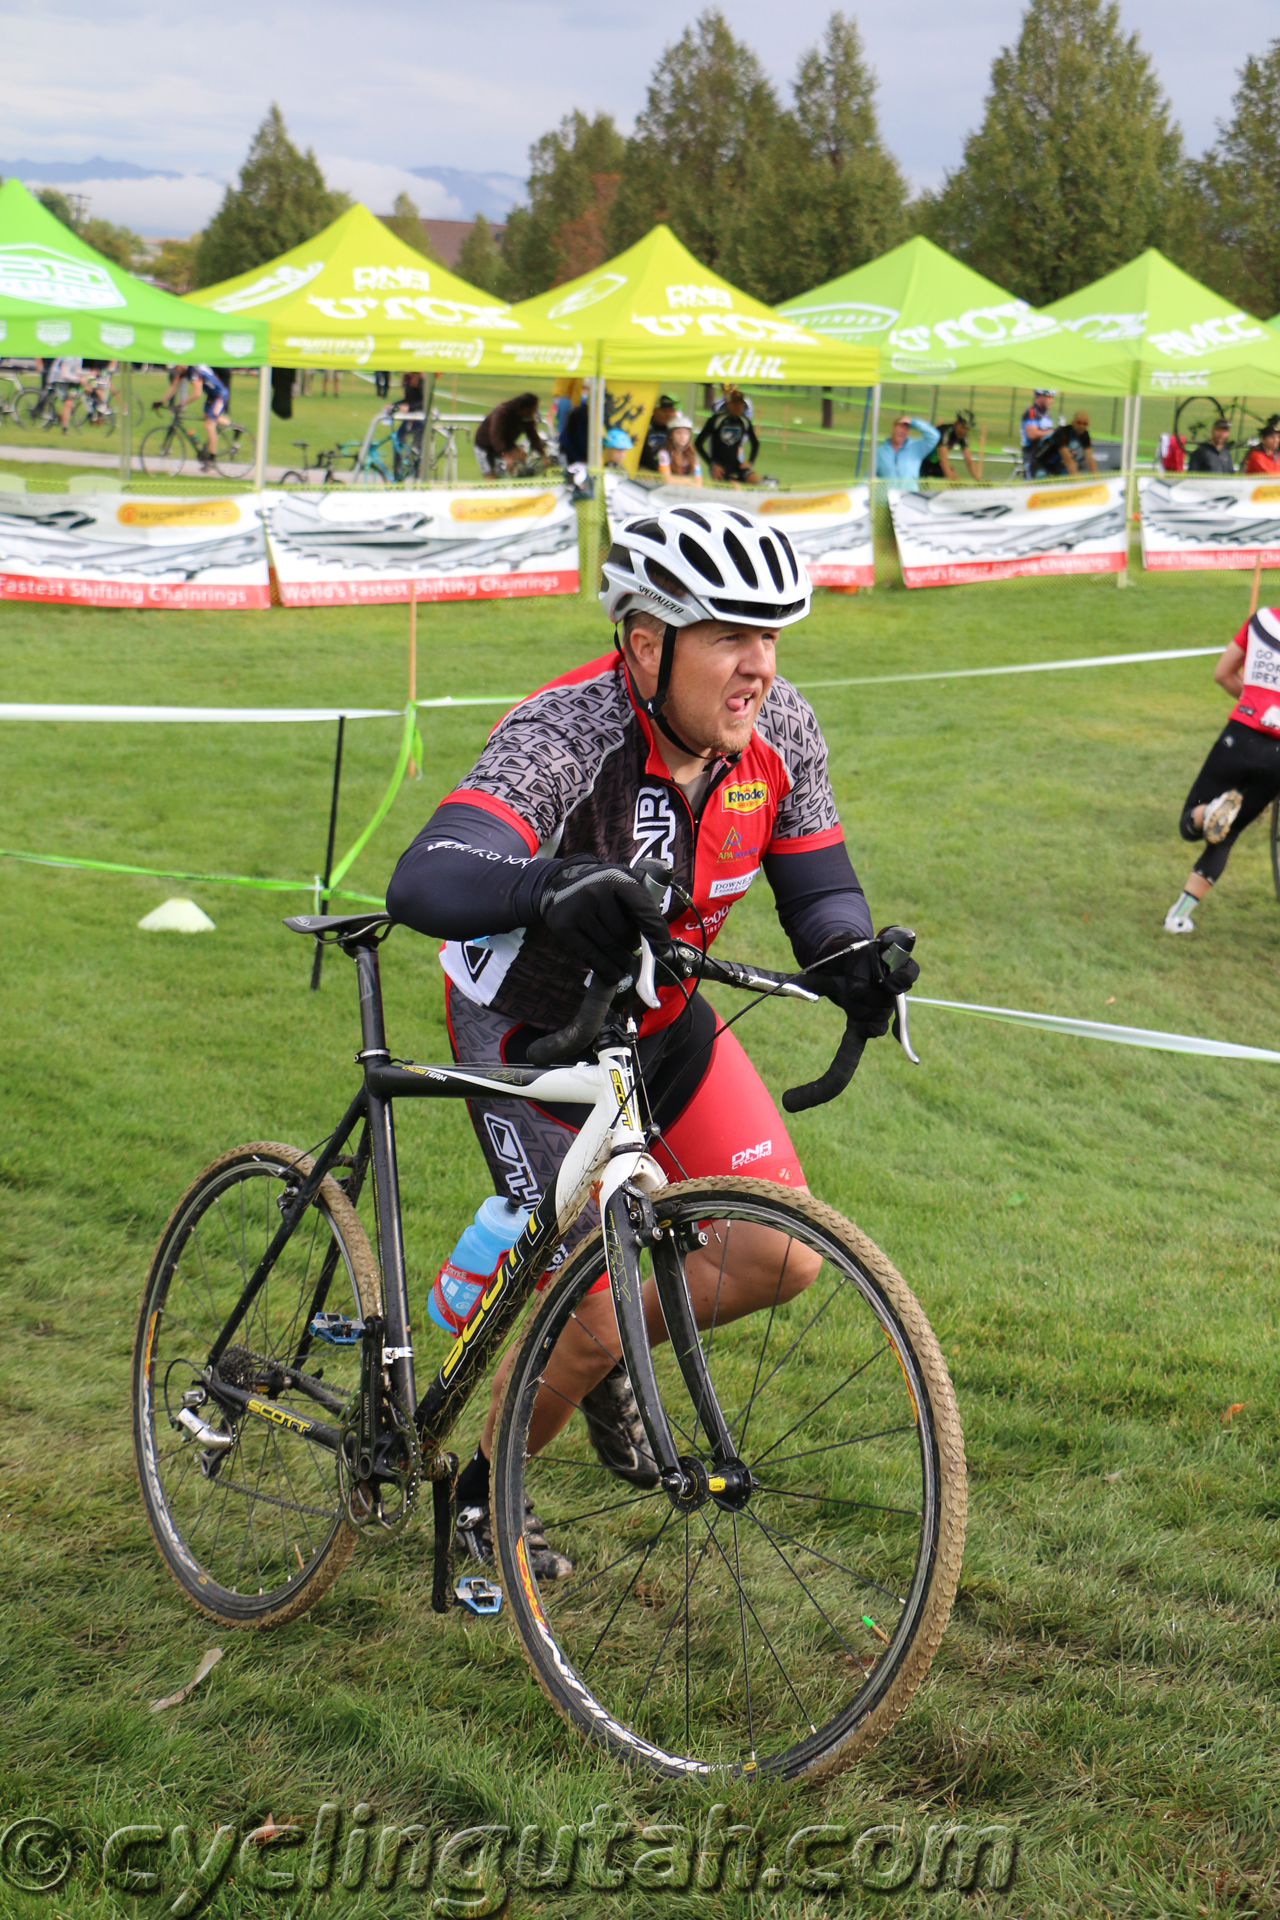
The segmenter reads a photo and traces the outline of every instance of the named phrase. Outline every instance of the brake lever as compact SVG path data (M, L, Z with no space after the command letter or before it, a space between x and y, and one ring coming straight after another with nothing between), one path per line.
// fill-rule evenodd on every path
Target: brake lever
M913 1049L909 1032L907 996L905 992L895 995L895 1011L892 1024L893 1035L899 1042L908 1060L913 1064L921 1064L920 1059Z
M651 1009L658 1009L661 1004L656 988L655 969L655 958L647 939L641 935L640 947L641 961L635 984L635 991L643 1003Z

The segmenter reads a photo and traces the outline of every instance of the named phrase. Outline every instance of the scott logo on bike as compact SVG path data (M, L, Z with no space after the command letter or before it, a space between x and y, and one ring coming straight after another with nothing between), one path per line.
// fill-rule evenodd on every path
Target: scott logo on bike
M275 1406L255 1399L248 1399L247 1410L257 1416L299 1434L304 1434L310 1431L314 1423Z

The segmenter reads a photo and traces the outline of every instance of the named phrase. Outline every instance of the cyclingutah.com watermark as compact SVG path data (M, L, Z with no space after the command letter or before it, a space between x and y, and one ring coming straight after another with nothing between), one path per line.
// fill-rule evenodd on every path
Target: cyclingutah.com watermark
M297 1892L330 1902L339 1916L345 1895L403 1890L422 1895L425 1912L471 1920L499 1914L518 1891L592 1890L603 1896L633 1888L677 1892L760 1891L836 1896L860 1887L887 1894L908 1888L1006 1891L1014 1880L1018 1839L1010 1824L949 1820L923 1824L808 1824L776 1840L717 1803L695 1824L641 1825L602 1802L585 1821L550 1828L488 1824L450 1831L430 1821L394 1823L377 1818L372 1803L358 1802L349 1812L328 1801L307 1819L198 1826L146 1822L116 1828L99 1843L44 1815L11 1820L0 1832L0 1882L27 1894L54 1893L72 1879L152 1901L177 1920L196 1914L224 1882L278 1896Z

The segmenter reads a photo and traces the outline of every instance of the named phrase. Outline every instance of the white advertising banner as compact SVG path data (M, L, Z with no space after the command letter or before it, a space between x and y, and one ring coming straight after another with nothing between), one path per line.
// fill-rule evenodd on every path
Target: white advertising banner
M632 516L683 505L696 507L699 501L729 504L766 524L781 529L804 562L814 586L843 587L872 586L874 573L869 487L866 483L829 487L811 492L778 492L767 488L701 488L629 478L621 473L606 473L606 503L611 527Z
M1267 567L1280 566L1280 478L1211 476L1172 481L1146 476L1138 481L1144 570L1252 569L1258 562Z
M1123 570L1127 559L1124 476L1057 485L995 488L950 488L928 494L889 487L888 496L905 585L909 588L979 582L1022 576L1091 573Z
M248 494L186 498L97 493L78 495L0 493L0 599L106 607L168 609L249 610L269 606L269 575L259 496Z
M408 600L412 589L419 600L517 597L578 591L578 518L567 486L540 487L464 487L389 493L353 489L321 494L290 490L270 490L261 496L279 597L285 606L372 604Z

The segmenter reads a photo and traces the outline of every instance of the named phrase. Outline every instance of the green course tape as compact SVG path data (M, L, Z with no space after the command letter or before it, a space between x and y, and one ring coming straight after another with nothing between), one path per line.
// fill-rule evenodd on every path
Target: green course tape
M156 869L136 865L39 854L20 850L0 849L0 857L53 867L160 878L205 884L227 884L267 890L315 893L315 881L294 881L221 874L191 873L168 868ZM382 897L330 888L332 896L364 904L385 905Z
M410 704L405 710L401 744L391 781L370 822L348 851L332 870L329 887L325 890L326 894L334 892L337 884L347 872L373 834L387 816L405 775L410 757L416 743L420 762L422 757L421 735L418 731L414 706Z

